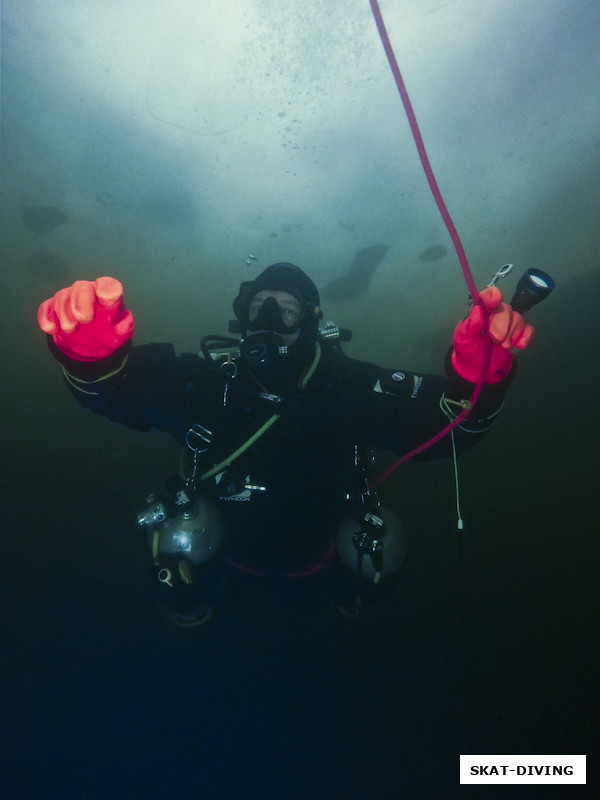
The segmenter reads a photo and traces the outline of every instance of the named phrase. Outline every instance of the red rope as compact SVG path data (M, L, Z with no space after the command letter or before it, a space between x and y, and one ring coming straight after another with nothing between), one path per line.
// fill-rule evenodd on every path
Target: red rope
M451 218L440 191L431 166L411 103L385 26L377 0L369 0L378 31L406 113L423 168L436 203L452 240L468 287L474 303L480 305L484 312L484 327L483 331L485 346L482 368L476 385L469 402L471 407L475 404L484 384L491 353L491 340L488 334L488 314L475 285L461 240ZM441 431L428 441L401 457L373 483L376 487L389 477L401 464L437 443L459 424L470 413L470 408L466 408Z

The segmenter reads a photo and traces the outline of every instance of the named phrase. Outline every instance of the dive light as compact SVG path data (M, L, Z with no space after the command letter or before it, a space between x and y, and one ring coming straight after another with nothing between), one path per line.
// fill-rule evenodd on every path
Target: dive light
M516 290L511 300L510 304L514 310L522 314L527 311L533 306L545 299L552 291L555 287L555 281L546 273L538 269L533 268L527 270L520 279L517 285Z

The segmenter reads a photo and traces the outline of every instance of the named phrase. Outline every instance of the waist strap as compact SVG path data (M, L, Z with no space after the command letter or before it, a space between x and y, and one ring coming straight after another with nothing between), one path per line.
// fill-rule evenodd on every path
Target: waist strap
M333 543L330 543L326 551L317 558L311 565L301 571L279 573L277 577L288 579L292 579L310 577L327 568L335 548ZM271 574L237 562L230 558L224 559L228 565L242 572L258 577L268 577L273 575Z

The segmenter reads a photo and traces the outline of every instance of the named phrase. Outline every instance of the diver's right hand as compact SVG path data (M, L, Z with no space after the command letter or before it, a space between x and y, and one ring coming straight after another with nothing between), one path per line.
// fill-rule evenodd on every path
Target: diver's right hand
M40 305L37 315L38 325L44 332L52 336L56 347L66 356L77 361L92 362L101 360L109 356L130 339L134 330L134 318L132 312L126 308L123 302L123 286L117 279L110 277L101 277L94 281L77 281L71 286L59 291Z

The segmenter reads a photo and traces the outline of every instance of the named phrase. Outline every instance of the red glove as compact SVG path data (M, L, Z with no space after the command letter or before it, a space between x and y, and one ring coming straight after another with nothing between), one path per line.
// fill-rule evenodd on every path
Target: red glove
M77 281L71 286L59 291L51 298L43 302L38 309L37 320L42 331L53 336L54 343L63 354L72 359L83 362L92 362L101 360L111 355L133 335L134 325L133 315L124 305L122 300L123 290L122 284L113 277L101 277L94 281Z
M485 378L485 384L497 383L509 373L513 362L512 347L524 349L533 341L535 334L534 328L525 322L521 314L512 310L510 305L503 302L500 290L494 285L481 291L480 296L489 314L489 332L492 343L490 360ZM451 358L454 368L459 375L471 383L477 383L482 367L485 352L483 335L484 325L484 312L479 304L474 305L468 317L457 325L453 338L454 348Z

